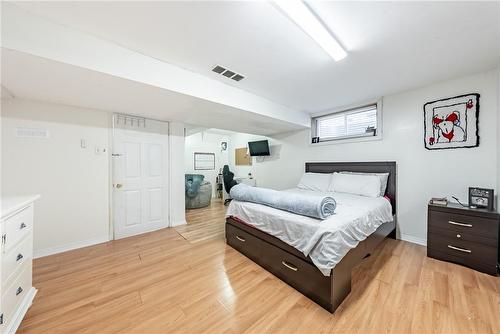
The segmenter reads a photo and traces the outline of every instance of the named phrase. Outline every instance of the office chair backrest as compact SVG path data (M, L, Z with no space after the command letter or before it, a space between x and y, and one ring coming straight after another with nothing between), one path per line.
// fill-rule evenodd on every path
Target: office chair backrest
M223 179L224 189L225 189L227 193L229 193L231 188L238 183L234 180L234 173L231 172L228 165L224 165L223 168Z

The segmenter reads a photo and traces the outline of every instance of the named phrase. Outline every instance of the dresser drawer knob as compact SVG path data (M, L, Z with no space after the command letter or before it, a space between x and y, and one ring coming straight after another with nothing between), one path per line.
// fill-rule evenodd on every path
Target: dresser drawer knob
M22 293L23 291L22 287L18 287L18 289L16 291L16 296Z
M23 257L24 256L20 253L19 253L16 258L16 261L18 261L22 259Z
M457 238L461 238L461 235L459 234L456 235Z
M474 226L471 224L460 223L452 221L448 221L449 224L460 226L472 228Z
M453 245L448 245L448 248L459 251L467 253L471 253L471 250L458 247L452 246Z
M236 239L242 242L245 242L246 240L244 238L237 235L236 234Z
M20 229L23 229L27 227L27 225L23 222L22 224L21 222Z
M285 261L280 262L282 263L282 265L289 269L293 271L298 271L298 268L290 264Z

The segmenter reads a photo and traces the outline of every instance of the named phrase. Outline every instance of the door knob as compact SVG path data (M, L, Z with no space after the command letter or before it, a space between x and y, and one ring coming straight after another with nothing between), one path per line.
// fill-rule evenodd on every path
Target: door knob
M118 183L114 186L119 189L120 188L124 185L122 184Z

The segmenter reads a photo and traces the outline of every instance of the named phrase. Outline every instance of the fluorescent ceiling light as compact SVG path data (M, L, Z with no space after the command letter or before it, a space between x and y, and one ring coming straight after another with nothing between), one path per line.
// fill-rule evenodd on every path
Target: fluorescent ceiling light
M340 44L323 25L307 5L303 1L297 0L279 0L274 3L283 11L318 44L336 61L338 61L346 57L347 53Z

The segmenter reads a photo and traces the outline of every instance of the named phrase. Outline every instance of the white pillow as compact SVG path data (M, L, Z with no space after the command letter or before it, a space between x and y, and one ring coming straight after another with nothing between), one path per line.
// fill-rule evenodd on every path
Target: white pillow
M304 173L297 187L301 189L311 190L316 191L327 192L329 187L331 183L332 173Z
M333 173L331 186L329 190L335 192L346 193L370 197L379 197L381 188L380 179L378 176L372 175L344 174L342 173Z
M371 175L378 176L380 179L381 185L380 192L380 196L384 196L386 191L388 181L389 173L369 173L355 172L343 171L339 173L346 174L365 175Z

